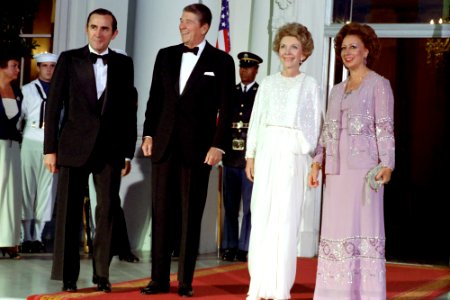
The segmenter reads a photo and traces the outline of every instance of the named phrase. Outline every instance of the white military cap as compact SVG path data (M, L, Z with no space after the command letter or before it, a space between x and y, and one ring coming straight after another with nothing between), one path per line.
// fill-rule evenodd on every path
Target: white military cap
M48 62L57 62L58 56L55 54L46 52L44 53L40 53L33 56L34 60L35 58L37 63Z

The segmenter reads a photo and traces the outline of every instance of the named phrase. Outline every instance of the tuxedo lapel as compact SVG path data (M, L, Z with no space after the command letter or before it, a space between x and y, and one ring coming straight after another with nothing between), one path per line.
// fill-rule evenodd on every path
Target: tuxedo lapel
M180 44L179 47L175 48L176 53L173 54L174 59L169 58L170 66L170 76L172 79L173 86L176 95L180 95L180 86L179 88L180 82L179 84L180 73L182 60L183 50L182 52L183 46L183 44Z
M89 58L89 49L87 45L86 47L82 48L79 56L73 56L74 71L78 74L82 74L82 76L78 76L87 98L91 107L95 109L97 98L97 94L95 76L93 66L91 61Z
M108 95L110 90L112 87L112 82L116 82L116 81L112 79L115 74L120 76L121 72L119 71L114 72L116 69L119 70L119 66L118 61L116 58L116 53L109 49L108 68L107 73L106 86L104 92L104 98L101 112L102 116L104 112L109 99Z

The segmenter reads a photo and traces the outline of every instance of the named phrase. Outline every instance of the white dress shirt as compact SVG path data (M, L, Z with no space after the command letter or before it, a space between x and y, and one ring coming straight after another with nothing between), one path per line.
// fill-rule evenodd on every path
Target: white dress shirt
M241 85L242 91L247 92L251 89L250 88L254 85L256 81L255 81L251 82L252 83L246 85L241 82Z
M186 83L190 76L204 48L205 48L206 42L204 39L197 47L199 47L199 50L196 56L194 53L189 52L183 53L182 58L181 67L180 69L179 88L180 93L181 95L185 87Z
M103 59L97 59L96 63L94 64L93 65L95 77L97 93L97 98L99 99L106 88L107 76L108 65L103 63ZM104 55L109 53L108 47L104 52L100 53L97 53L89 44L89 51L99 55Z

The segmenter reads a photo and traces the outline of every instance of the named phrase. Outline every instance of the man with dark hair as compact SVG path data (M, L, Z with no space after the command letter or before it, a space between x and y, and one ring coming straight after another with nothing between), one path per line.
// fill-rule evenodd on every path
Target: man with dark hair
M202 4L193 4L184 8L180 20L179 29L183 43L160 50L156 59L144 124L142 148L144 155L152 157L152 259L151 282L140 291L145 294L168 293L170 286L170 272L172 245L171 237L175 231L174 224L181 226L180 248L178 268L178 295L189 297L193 295L192 280L199 248L201 221L207 196L208 184L211 167L221 161L229 134L231 125L229 104L233 94L235 79L235 71L233 59L226 53L212 46L204 39L210 27L211 15L209 8ZM174 222L179 208L181 222Z
M80 269L79 244L79 234L84 194L88 181L88 176L92 173L97 194L96 221L96 232L93 244L93 280L99 291L110 292L109 265L113 254L111 248L113 226L116 213L120 208L119 192L121 176L129 173L131 167L130 160L134 155L136 138L136 112L137 108L133 64L132 59L109 49L109 43L118 35L116 19L110 11L103 9L97 9L90 13L87 20L86 31L89 44L84 47L64 52L60 55L55 69L45 113L44 161L48 169L53 173L59 171L59 179L57 191L57 215L52 279L63 279L63 291L75 291Z

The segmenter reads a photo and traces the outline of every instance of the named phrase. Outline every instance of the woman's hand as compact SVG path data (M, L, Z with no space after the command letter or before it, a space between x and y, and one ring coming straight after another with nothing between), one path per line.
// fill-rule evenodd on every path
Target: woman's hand
M387 167L382 167L381 169L375 177L376 180L381 182L382 184L386 184L390 181L392 172L392 169L391 169Z
M254 158L247 158L246 161L246 165L245 172L248 179L252 182L254 181Z
M310 187L314 188L319 186L319 180L318 178L321 167L319 163L314 163L311 165L311 169L308 175L307 182L309 187Z

